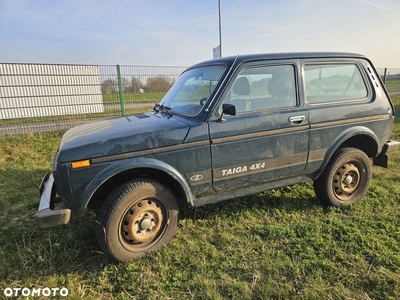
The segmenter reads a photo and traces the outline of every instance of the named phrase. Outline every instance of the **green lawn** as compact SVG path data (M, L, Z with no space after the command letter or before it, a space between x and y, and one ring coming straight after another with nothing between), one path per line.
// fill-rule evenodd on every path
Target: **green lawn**
M123 93L124 103L128 104L133 103L143 103L147 102L154 103L159 103L162 99L165 96L166 92L152 92L148 93ZM120 101L119 94L103 94L103 103L105 104L109 104L120 103Z
M32 217L38 207L39 197L37 188L44 173L50 169L52 157L58 146L61 132L0 138L0 298L5 298L5 288L69 288L69 299L321 299L400 299L400 159L400 152L391 154L389 169L374 167L374 174L371 187L364 200L356 205L336 208L322 206L317 200L310 183L283 188L199 208L196 221L193 221L187 209L182 211L176 236L166 248L143 259L127 264L111 264L97 245L94 230L94 216L89 212L86 217L65 226L47 229L36 228ZM397 122L394 128L393 139L400 140L400 96L395 96Z
M400 81L387 81L385 87L386 85L387 90L390 92L400 92Z

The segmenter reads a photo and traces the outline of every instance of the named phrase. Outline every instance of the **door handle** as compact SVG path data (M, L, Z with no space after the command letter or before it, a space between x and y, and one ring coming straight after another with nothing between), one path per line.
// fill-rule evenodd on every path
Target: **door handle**
M305 116L303 115L301 116L297 116L289 117L289 122L293 124L298 124L302 123L305 119Z

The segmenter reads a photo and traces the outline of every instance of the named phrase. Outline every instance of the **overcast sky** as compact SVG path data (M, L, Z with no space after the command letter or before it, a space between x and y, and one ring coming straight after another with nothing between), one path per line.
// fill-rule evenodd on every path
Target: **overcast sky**
M218 0L34 0L0 0L0 63L55 63L188 66L195 63L212 58L213 53L212 49L219 44L218 21ZM248 53L310 51L341 51L361 53L371 58L376 67L400 68L400 0L221 0L222 30L222 56Z

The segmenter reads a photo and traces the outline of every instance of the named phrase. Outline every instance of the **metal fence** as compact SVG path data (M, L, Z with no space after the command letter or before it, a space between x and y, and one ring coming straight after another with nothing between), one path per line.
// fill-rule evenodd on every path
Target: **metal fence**
M400 68L377 68L377 70L382 79L385 83L388 81L400 81Z
M96 120L147 111L151 111L155 103L159 102L186 67L146 66L74 65L23 64L0 64L0 136L59 130L63 130ZM387 84L389 92L393 95L400 95L400 84L392 84L400 81L400 69L382 69L377 70Z
M0 136L30 133L31 132L61 130L66 129L95 120L152 110L154 103L159 102L186 67L176 66L132 66L90 65L60 65L38 64L0 64Z

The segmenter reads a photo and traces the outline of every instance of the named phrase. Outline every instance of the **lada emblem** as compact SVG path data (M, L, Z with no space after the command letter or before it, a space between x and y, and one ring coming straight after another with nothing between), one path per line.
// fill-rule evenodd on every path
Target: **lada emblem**
M202 179L203 177L203 175L199 174L195 174L197 175L194 175L191 177L190 178L191 181L198 181Z

